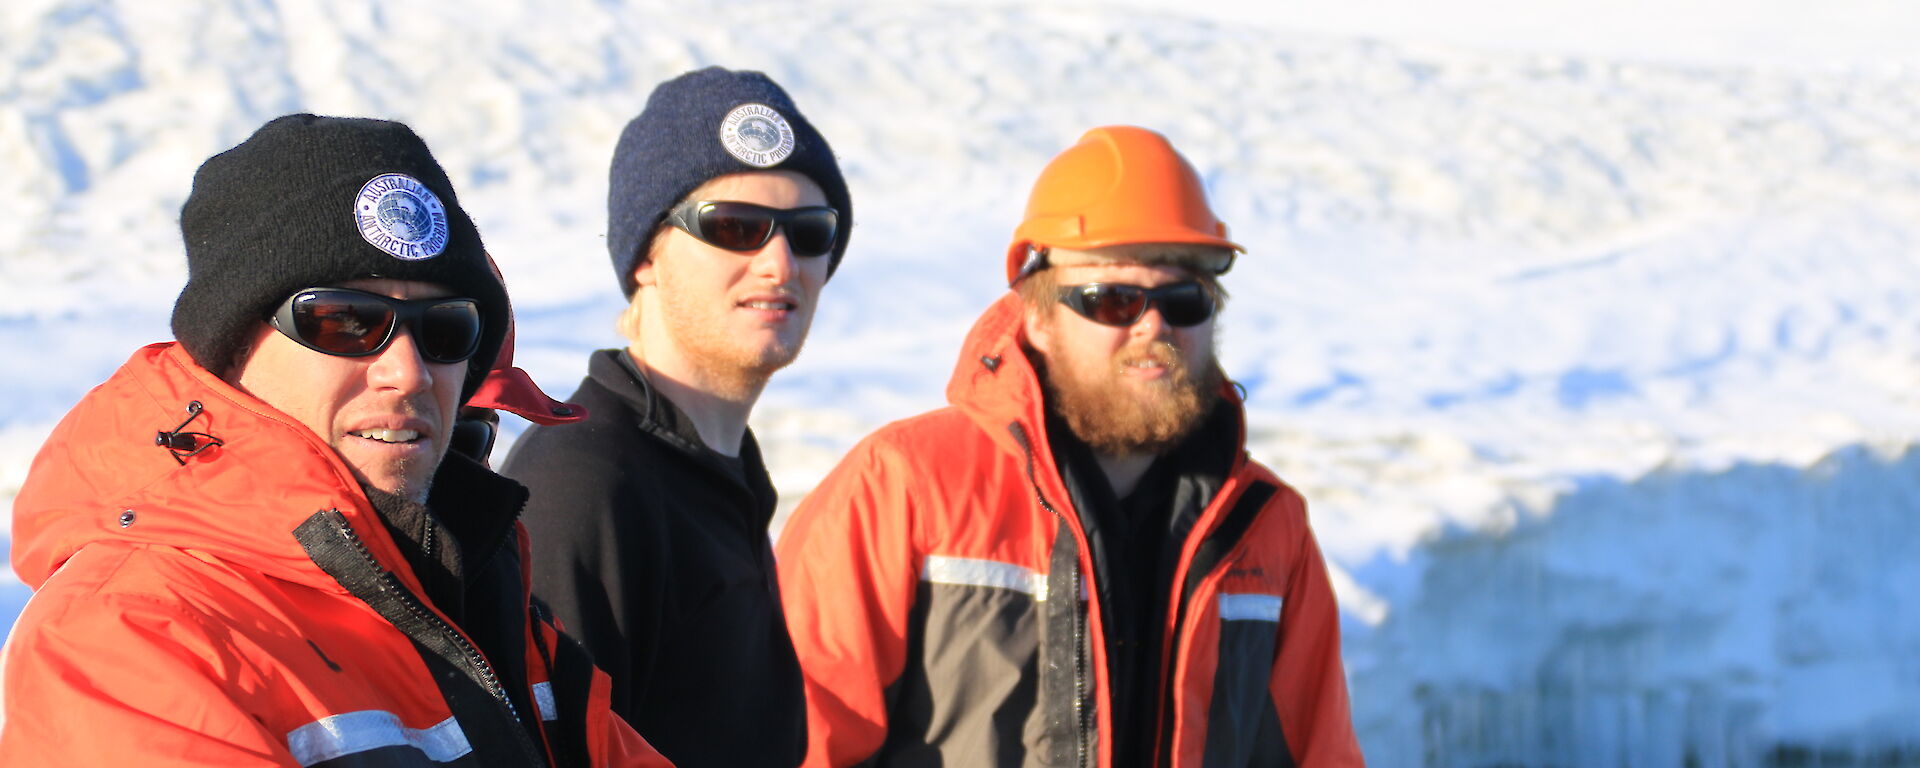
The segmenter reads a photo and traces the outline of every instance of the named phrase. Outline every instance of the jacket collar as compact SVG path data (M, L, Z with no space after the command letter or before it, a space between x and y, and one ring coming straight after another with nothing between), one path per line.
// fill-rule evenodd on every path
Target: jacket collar
M489 470L461 453L449 452L436 472L426 505L378 489L363 487L364 492L394 539L405 560L422 583L427 599L460 623L465 592L516 530L514 524L529 495L524 486Z
M529 491L518 482L498 474L471 458L450 451L436 473L426 506L460 543L466 569L470 573L479 569L501 549L512 536L521 511L529 497Z
M637 418L637 426L679 450L690 455L705 456L711 452L684 411L654 388L628 352L622 348L597 351L589 361L589 377L627 401Z
M706 444L685 412L651 385L638 365L625 349L606 349L594 352L589 362L588 378L624 401L631 411L632 425L701 466L726 478L763 503L763 514L769 521L777 498L752 429L746 429L737 461L716 453Z
M1027 356L1021 338L1021 324L1024 306L1017 293L1008 292L986 310L968 333L947 388L948 401L966 413L1005 449L1020 452L1025 450L1008 432L1008 424L1019 424L1033 440L1046 445L1043 391L1038 373Z

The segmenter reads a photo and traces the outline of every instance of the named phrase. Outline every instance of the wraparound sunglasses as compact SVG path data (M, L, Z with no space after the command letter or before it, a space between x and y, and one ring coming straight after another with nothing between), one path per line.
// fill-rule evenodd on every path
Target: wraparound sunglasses
M748 252L758 250L770 240L776 227L785 231L790 249L795 256L814 257L830 253L836 241L838 226L838 212L830 206L815 206L787 209L773 208L750 203L730 201L685 201L669 212L667 222L708 244L731 251Z
M1126 327L1135 323L1151 308L1158 307L1164 321L1173 327L1189 327L1203 323L1213 316L1217 304L1210 292L1199 281L1187 281L1150 288L1125 283L1092 283L1061 287L1059 301L1085 318L1104 325Z
M278 307L268 322L279 332L306 347L330 355L353 357L375 355L388 347L402 325L409 329L423 358L434 363L463 362L476 352L483 327L476 299L456 297L404 300L347 288L309 288L294 293Z

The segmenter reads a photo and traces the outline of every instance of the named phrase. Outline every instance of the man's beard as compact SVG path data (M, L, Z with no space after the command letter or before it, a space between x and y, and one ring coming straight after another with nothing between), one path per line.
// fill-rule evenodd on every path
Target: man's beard
M1222 371L1212 357L1198 373L1188 366L1176 346L1161 340L1150 344L1122 349L1106 361L1077 366L1058 359L1043 367L1049 402L1080 440L1099 453L1109 455L1154 454L1170 451L1195 430L1218 401ZM1166 376L1156 381L1130 382L1124 377L1127 364L1147 357L1166 367Z
M728 399L748 399L756 397L774 373L792 363L803 348L811 317L800 320L794 337L763 345L749 343L731 334L724 323L728 310L715 299L679 289L677 284L663 283L661 289L662 323L667 334L684 353L685 362L693 367L699 388Z

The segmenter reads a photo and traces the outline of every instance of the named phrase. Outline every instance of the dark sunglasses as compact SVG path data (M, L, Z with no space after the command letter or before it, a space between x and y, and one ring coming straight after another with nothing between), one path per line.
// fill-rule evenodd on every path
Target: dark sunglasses
M476 299L457 297L405 300L344 288L308 288L295 293L279 306L268 322L278 331L309 349L336 356L355 357L378 354L389 345L402 324L412 332L415 346L425 360L436 363L452 363L466 360L476 352L483 327Z
M776 226L784 230L792 253L801 257L814 257L828 254L836 243L838 212L832 207L816 206L787 209L772 208L750 203L726 201L685 201L669 212L668 222L703 242L729 251L750 252L763 247L771 238Z
M1085 318L1104 325L1126 327L1136 322L1151 308L1157 306L1164 321L1169 325L1177 327L1191 327L1206 322L1214 313L1216 304L1211 294L1199 281L1187 281L1149 289L1141 286L1117 283L1093 283L1062 287L1059 301Z

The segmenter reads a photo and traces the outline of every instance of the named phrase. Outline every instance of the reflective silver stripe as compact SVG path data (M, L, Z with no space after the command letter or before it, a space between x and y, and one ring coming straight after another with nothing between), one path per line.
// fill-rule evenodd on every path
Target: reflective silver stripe
M297 728L287 734L287 741L291 753L301 766L309 766L348 755L394 746L412 747L436 762L451 762L471 752L471 747L457 721L452 716L424 730L404 727L396 714L379 710L366 710L330 716Z
M1018 565L991 560L929 555L926 559L923 574L923 581L939 584L995 587L1018 591L1032 596L1037 602L1046 600L1048 588L1046 575Z
M554 721L558 719L557 708L552 690L551 682L535 683L532 688L536 706L542 721Z
M1240 594L1220 594L1219 599L1219 612L1222 621L1254 621L1279 622L1283 605L1283 598L1273 595L1254 593L1242 593Z

